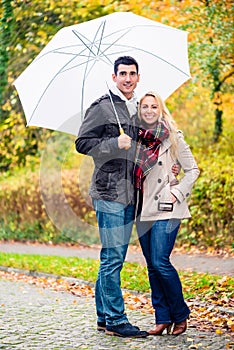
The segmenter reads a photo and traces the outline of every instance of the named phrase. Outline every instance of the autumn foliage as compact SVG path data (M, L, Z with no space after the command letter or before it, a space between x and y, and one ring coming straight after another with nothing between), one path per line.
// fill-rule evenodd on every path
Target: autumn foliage
M0 129L1 141L0 164L0 238L7 239L11 238L58 242L66 239L80 240L86 237L85 232L96 225L95 217L87 192L88 173L83 173L82 182L78 180L82 162L74 152L66 156L63 149L74 147L74 138L63 143L64 136L56 136L61 146L47 152L49 156L46 164L43 157L54 134L50 131L38 128L26 128L24 115L15 89L12 84L15 79L27 66L60 28L85 21L117 11L129 11L189 32L189 55L192 79L172 95L167 101L168 106L191 147L201 171L201 175L195 185L190 202L192 220L184 220L178 239L179 244L203 247L231 247L234 231L232 216L233 208L233 139L234 127L232 117L232 94L233 71L232 66L233 48L231 41L233 30L231 21L232 5L230 1L175 0L149 1L113 1L47 0L41 1L5 0L0 3L0 38L1 42L0 59L0 80L1 118ZM60 224L63 218L66 225Z

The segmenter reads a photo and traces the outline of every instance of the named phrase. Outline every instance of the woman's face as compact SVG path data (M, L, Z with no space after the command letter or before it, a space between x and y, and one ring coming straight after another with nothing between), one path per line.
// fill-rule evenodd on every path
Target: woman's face
M159 107L156 98L152 96L145 96L142 101L141 103L140 110L140 115L141 119L149 128L153 128L155 127L160 114Z

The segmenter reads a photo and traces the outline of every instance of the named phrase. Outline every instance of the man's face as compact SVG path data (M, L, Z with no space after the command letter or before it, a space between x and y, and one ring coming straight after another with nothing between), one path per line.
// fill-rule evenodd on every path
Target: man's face
M114 82L115 82L117 87L123 94L129 100L132 96L133 92L136 87L139 80L140 76L141 75L137 74L137 70L135 65L128 65L120 64L118 67L117 75L113 74L112 73L112 78Z

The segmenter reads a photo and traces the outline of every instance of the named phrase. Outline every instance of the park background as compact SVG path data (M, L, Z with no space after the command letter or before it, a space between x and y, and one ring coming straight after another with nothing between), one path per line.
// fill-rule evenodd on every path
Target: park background
M199 1L195 0L175 1L143 1L49 0L39 1L1 0L0 7L0 132L1 141L0 164L0 240L34 241L48 243L96 244L99 242L96 227L96 220L87 195L91 164L74 151L74 137L61 133L34 127L26 128L26 120L13 82L30 63L60 28L89 20L118 11L130 11L134 13L189 32L189 59L192 78L167 99L167 105L190 146L199 166L201 173L194 187L190 202L192 219L184 221L177 240L177 246L190 251L194 246L201 251L232 252L234 231L233 216L233 187L234 183L233 170L234 127L233 118L233 28L232 21L234 4L230 1ZM134 232L131 244L138 244ZM75 217L79 219L79 223L71 219ZM72 217L67 214L70 209ZM58 181L60 186L56 187Z

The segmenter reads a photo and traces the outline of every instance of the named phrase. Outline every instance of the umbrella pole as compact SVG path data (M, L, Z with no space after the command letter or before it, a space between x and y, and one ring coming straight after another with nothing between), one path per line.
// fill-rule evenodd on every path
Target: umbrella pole
M116 109L112 98L110 89L107 83L106 81L106 83L109 93L110 100L114 111L115 115L119 128L120 135L124 134L124 131L121 125Z
M116 118L119 128L120 135L123 135L124 134L124 130L121 125L116 109L114 105L113 98L112 100L111 92L108 86L107 81L106 83L109 91L109 95L112 106L115 114ZM125 147L125 150L128 150L129 148L130 147Z
M115 108L114 103L112 97L110 93L110 91L109 89L109 94L113 109L115 113L116 118L118 123L120 135L123 135L124 134L124 130L121 125L117 112ZM125 147L125 150L128 150L129 148L130 147Z

